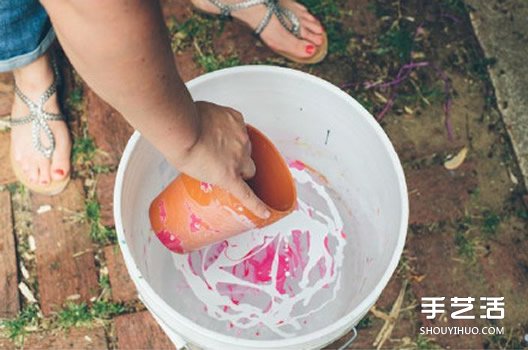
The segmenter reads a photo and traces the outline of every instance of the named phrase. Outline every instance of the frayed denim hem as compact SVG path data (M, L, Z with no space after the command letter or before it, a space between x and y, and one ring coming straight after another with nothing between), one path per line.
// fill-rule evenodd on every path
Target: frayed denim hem
M20 55L4 60L0 60L0 72L4 72L11 71L18 68L25 66L31 63L37 59L45 53L54 41L56 37L54 30L51 27L46 35L40 43L37 48L30 52Z

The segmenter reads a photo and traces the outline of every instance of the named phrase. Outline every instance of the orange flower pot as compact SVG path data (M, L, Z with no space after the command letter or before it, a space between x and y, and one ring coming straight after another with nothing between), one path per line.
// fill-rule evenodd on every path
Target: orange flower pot
M183 174L179 175L175 180L154 199L150 206L149 213L152 229L163 244L172 251L181 254L199 249L203 247L223 240L251 229L266 226L293 212L297 199L295 184L287 164L277 149L267 137L255 128L248 125L247 130L252 146L252 158L256 165L256 175L247 182L258 197L264 201L271 213L269 219L262 219L256 216L241 204L239 200L218 186L205 183Z

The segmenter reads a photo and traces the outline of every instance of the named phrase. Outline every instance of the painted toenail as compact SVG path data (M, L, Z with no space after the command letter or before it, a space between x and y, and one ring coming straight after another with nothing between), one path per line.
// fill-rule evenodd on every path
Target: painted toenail
M54 172L59 175L62 176L64 175L64 171L61 169L56 169Z
M305 48L306 53L311 54L314 52L315 48L316 47L312 44L308 44Z

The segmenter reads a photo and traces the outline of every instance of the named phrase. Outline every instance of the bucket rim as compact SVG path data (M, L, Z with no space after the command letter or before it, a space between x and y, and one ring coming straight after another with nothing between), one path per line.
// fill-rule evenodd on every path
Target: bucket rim
M118 167L114 189L114 216L117 235L122 254L129 273L140 294L156 305L174 324L180 324L207 339L212 339L228 344L236 344L241 347L251 348L272 348L294 346L312 343L333 333L340 332L353 326L354 319L363 315L375 302L379 297L389 281L397 266L402 253L406 238L408 225L409 209L407 186L402 165L393 146L385 132L371 114L351 96L329 82L317 76L290 68L265 65L246 65L236 67L226 68L199 76L186 83L189 90L209 80L227 77L232 74L247 73L266 73L283 74L285 78L299 79L327 89L348 103L364 116L366 121L375 132L387 151L398 180L401 206L401 219L396 246L390 261L382 277L368 295L352 310L334 322L314 332L289 338L273 340L256 340L239 338L210 330L198 324L177 312L154 291L148 282L144 279L127 246L121 216L122 183L132 154L141 139L141 134L136 130L127 143ZM184 338L188 338L188 334L183 334L173 331Z

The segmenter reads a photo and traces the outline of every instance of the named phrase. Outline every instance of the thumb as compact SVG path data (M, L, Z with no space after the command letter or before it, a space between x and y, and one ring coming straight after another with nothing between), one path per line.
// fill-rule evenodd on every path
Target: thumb
M252 212L259 217L263 219L267 219L271 214L266 205L256 195L246 182L242 180L239 176L230 186L226 188L229 192L240 200L241 204L247 208Z

